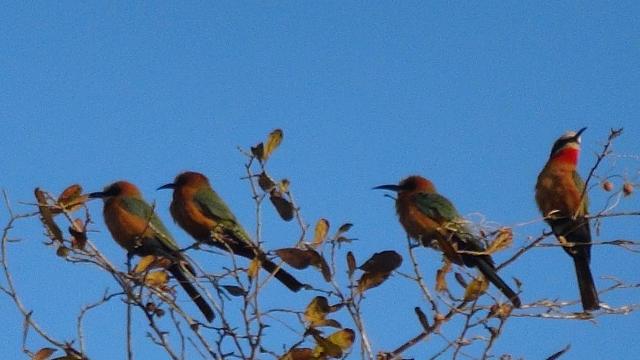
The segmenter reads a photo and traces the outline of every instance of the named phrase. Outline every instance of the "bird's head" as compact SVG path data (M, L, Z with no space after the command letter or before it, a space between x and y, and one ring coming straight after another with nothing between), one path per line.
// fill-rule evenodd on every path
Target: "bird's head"
M566 132L559 138L555 141L550 154L550 159L559 158L567 158L567 160L572 160L573 162L577 162L577 155L580 150L581 139L581 135L587 128L585 127L576 132L572 131Z
M204 184L207 185L209 184L208 178L204 175L200 173L191 171L187 171L179 174L175 178L173 183L169 183L162 186L156 190L167 189L174 189L186 186L191 187L196 187Z
M435 187L431 181L421 176L414 175L406 178L402 180L399 184L383 185L377 186L372 189L378 189L394 191L399 193L408 192L420 191L429 192L436 192Z
M105 200L113 197L120 196L129 196L140 197L141 195L140 190L133 184L126 181L119 181L111 184L105 187L103 191L90 193L88 196L90 198L101 198Z

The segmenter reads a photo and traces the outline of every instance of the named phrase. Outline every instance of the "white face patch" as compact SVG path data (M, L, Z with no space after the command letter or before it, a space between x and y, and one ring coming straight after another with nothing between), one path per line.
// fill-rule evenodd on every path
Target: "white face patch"
M559 140L564 140L569 139L575 137L576 133L575 131L567 131L561 136ZM581 142L581 136L577 138L577 143L580 144Z

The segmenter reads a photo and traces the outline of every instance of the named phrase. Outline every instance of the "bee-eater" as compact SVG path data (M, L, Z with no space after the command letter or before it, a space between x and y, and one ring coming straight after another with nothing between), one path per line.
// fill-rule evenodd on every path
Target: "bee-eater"
M147 256L152 255L163 257L171 261L168 271L172 274L197 306L210 323L214 318L214 313L210 306L201 295L191 282L190 278L195 274L193 267L181 253L176 243L161 221L154 212L152 207L143 199L140 190L134 185L125 181L119 181L109 185L101 192L96 192L89 194L89 198L100 198L104 199L103 215L105 223L115 241L131 255Z
M266 257L265 253L256 246L221 197L213 190L207 177L200 173L194 172L185 172L178 175L173 182L162 186L157 189L173 189L173 197L170 207L170 211L177 224L193 237L196 241L215 246L225 251L250 259L258 258L263 268L274 275L277 279L294 292L298 291L304 286L298 280Z
M588 212L588 201L584 183L576 170L580 149L581 135L587 128L582 128L577 133L570 131L561 136L553 145L549 159L538 177L535 192L535 198L538 206L546 221L551 227L554 234L563 245L563 249L572 257L575 267L582 304L585 311L600 309L598 295L590 269L591 235L589 221L585 216Z
M485 249L479 240L472 235L454 206L446 197L438 194L432 182L420 176L409 176L396 185L383 185L373 188L388 190L397 192L396 211L400 222L410 238L417 240L423 245L440 249L448 259L457 264L472 267L477 267L486 278L505 294L515 307L521 307L521 301L518 296L497 274L493 260L489 255L471 254L485 251Z

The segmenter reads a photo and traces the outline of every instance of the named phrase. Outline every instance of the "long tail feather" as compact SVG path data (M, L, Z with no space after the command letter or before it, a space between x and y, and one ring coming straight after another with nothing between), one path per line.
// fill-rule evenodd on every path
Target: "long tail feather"
M583 308L585 311L596 310L600 308L598 295L590 269L588 260L583 257L577 256L573 256L579 289Z
M210 323L215 317L214 313L212 309L199 292L193 285L190 280L185 274L183 269L181 268L179 264L174 264L168 268L169 272L173 275L185 291L200 310L207 320Z
M279 270L277 265L269 259L263 258L261 263L263 268L270 273L283 284L292 291L295 292L299 291L304 285L298 281L295 277L281 268Z
M476 265L482 274L504 294L512 303L516 308L521 308L521 301L517 294L499 277L494 267L482 258L478 257L475 259Z

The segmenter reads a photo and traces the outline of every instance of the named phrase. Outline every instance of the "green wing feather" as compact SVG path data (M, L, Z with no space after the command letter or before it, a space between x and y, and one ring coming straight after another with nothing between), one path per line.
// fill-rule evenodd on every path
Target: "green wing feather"
M179 250L178 246L165 226L154 212L152 207L142 199L131 197L123 197L121 200L127 211L149 222L151 228L159 235L158 238L166 247L172 250Z
M582 179L577 171L574 171L572 175L573 175L573 180L580 194L584 191L585 185L584 181ZM584 194L584 199L581 210L582 210L582 214L587 214L588 212L588 195L586 191Z
M206 216L215 220L221 224L226 230L232 233L237 237L246 242L251 242L249 235L246 233L222 198L212 189L204 187L197 191L194 197L195 202L198 204Z
M414 198L417 208L423 213L440 224L448 228L453 229L460 235L471 235L470 231L464 223L464 220L457 211L454 205L445 197L436 193L417 193Z

